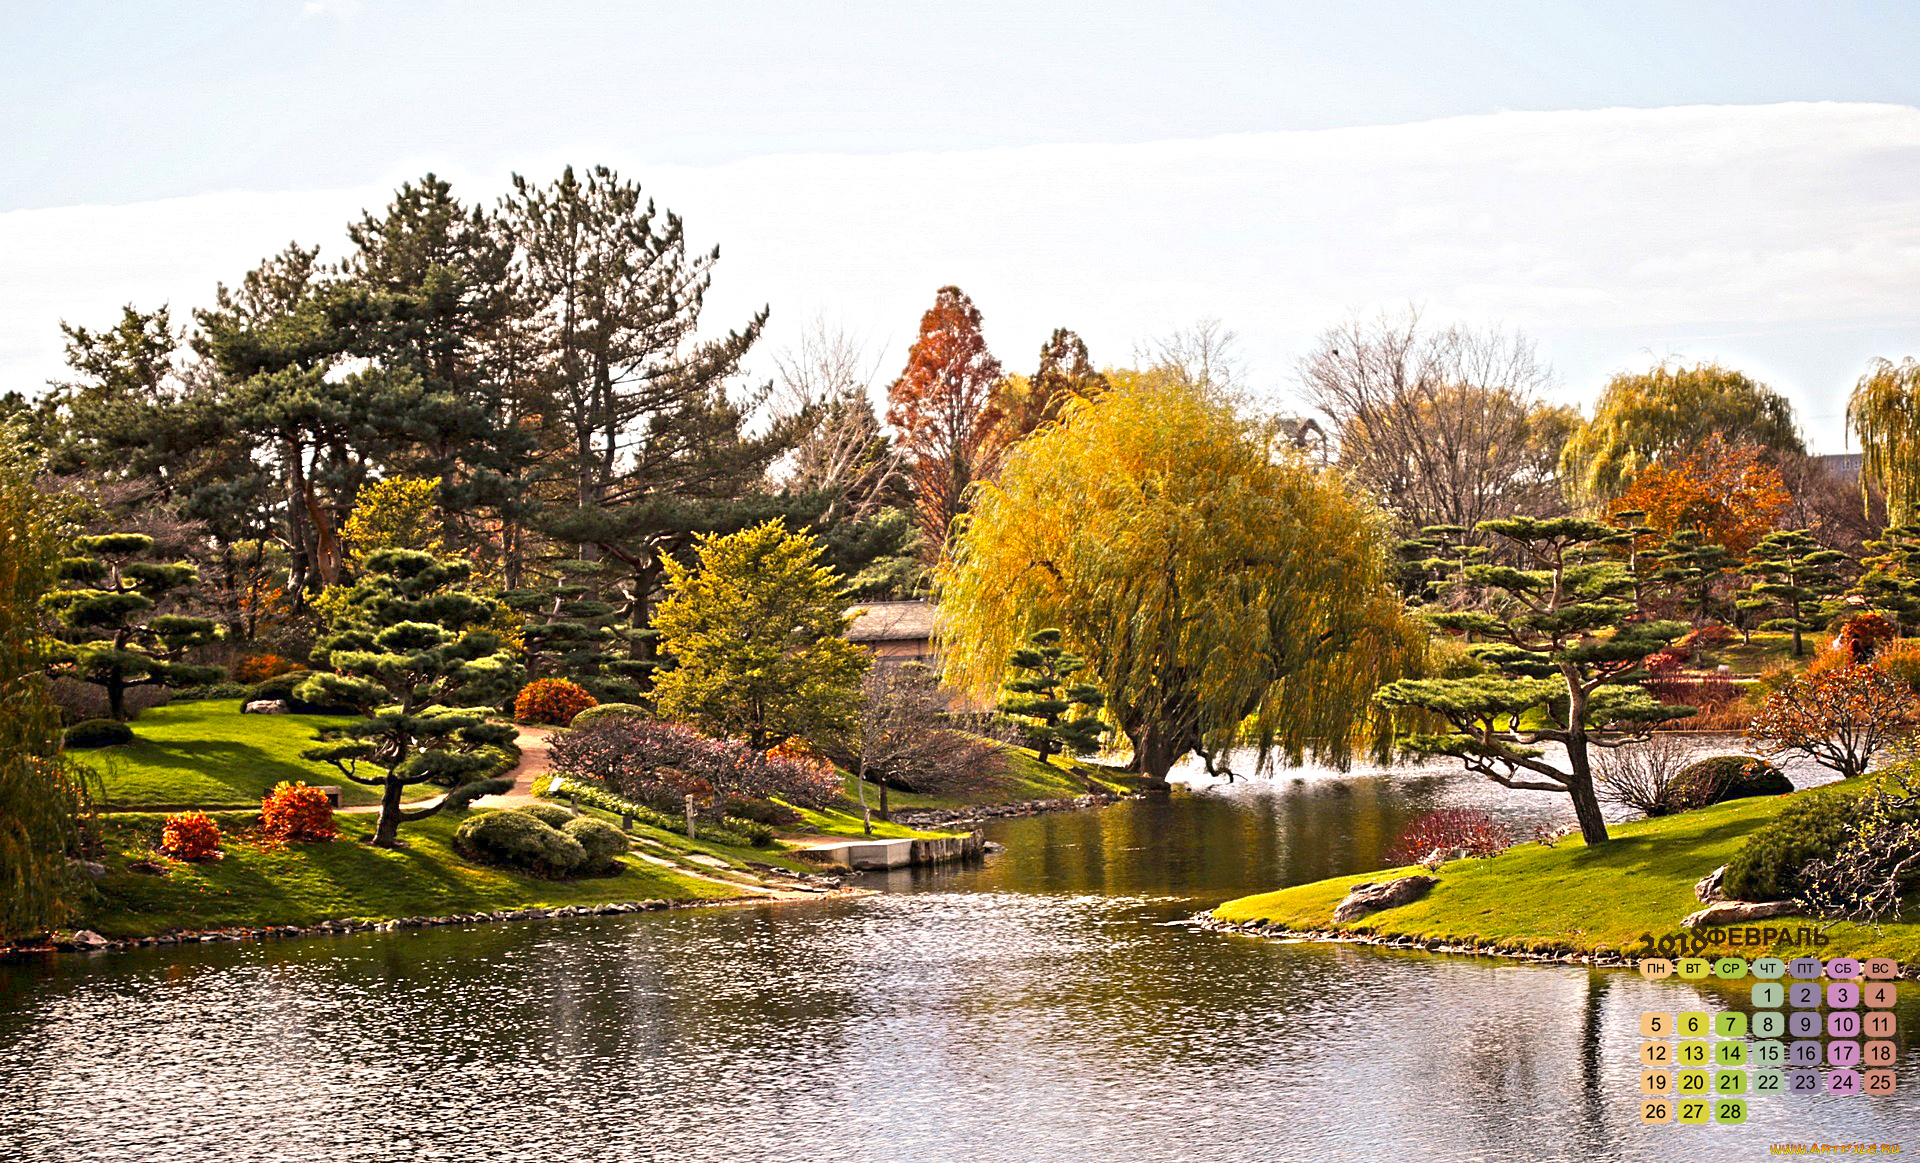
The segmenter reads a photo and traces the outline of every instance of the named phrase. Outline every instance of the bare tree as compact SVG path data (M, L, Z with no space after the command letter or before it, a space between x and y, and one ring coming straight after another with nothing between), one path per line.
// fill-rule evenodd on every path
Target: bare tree
M1693 750L1684 740L1671 734L1654 733L1646 741L1602 752L1595 760L1596 795L1600 802L1633 809L1648 817L1667 816L1684 805L1675 804L1674 781L1692 760Z
M882 430L868 391L879 368L878 357L869 357L860 340L816 317L794 346L775 355L777 374L776 409L796 419L800 435L792 451L774 469L778 482L798 491L821 492L834 496L823 519L863 519L906 483L902 455Z
M831 759L855 772L864 816L866 812L866 784L878 784L880 817L888 817L888 788L935 794L953 794L987 787L1005 768L1004 750L996 742L949 727L947 697L932 669L916 662L896 666L876 665L864 679L861 711L851 730L828 748ZM870 815L864 827L871 835Z
M1518 515L1547 515L1564 510L1556 473L1560 450L1579 417L1573 409L1548 405L1542 398L1553 379L1524 335L1464 328L1423 329L1417 309L1400 316L1350 321L1328 331L1298 369L1308 402L1329 419L1342 467L1414 530L1435 525L1473 529L1481 520Z
M1134 356L1137 363L1148 368L1170 372L1187 384L1229 395L1237 394L1245 389L1246 367L1237 349L1238 337L1217 318L1207 317L1169 334L1135 346Z

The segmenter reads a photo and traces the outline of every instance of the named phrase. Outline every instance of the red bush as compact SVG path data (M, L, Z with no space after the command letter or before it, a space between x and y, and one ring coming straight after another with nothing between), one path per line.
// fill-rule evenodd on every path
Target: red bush
M1724 623L1711 622L1691 630L1679 642L1689 656L1696 654L1701 650L1729 643L1737 637L1736 632Z
M221 835L218 825L205 813L197 810L168 815L163 823L161 850L165 855L181 861L203 861L217 858L221 853Z
M1869 612L1850 619L1843 627L1839 636L1839 645L1850 657L1850 661L1856 665L1871 661L1883 645L1898 637L1897 628L1883 616Z
M1414 819L1401 833L1388 857L1393 864L1423 863L1436 850L1448 856L1456 849L1465 849L1468 855L1479 857L1496 855L1512 843L1508 831L1483 812L1466 809L1443 809L1426 813Z
M515 701L515 718L520 722L567 726L579 712L597 705L597 700L582 687L567 679L537 679L522 688Z
M241 683L256 684L285 673L306 668L293 661L276 654L264 653L243 658L233 668L234 680Z
M334 812L324 790L304 784L281 781L262 799L262 831L269 839L277 841L332 841L338 834L333 818Z

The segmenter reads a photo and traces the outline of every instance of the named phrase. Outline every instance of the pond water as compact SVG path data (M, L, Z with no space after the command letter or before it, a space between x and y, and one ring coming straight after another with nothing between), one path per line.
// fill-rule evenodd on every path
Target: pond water
M1633 973L1233 937L1171 924L1234 894L1373 867L1403 821L1430 806L1497 806L1517 833L1563 815L1553 796L1488 791L1447 768L1247 781L1192 796L996 823L990 834L1008 847L981 865L873 878L881 894L862 899L127 953L0 966L0 1142L8 1159L267 1160L507 1159L868 1160L1700 1160L1760 1158L1775 1141L1920 1142L1915 1096L1757 1100L1746 1127L1641 1127L1637 1122L1637 1014L1702 1001L1690 984L1646 982ZM1916 1084L1916 991L1902 986L1902 1085Z

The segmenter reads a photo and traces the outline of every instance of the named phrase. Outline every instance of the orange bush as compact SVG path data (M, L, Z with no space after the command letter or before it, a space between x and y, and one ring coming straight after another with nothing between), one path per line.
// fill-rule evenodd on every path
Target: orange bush
M163 823L161 850L167 856L184 861L203 861L217 858L221 853L221 835L218 825L206 813L199 811L189 811L168 815Z
M235 681L243 683L258 683L279 675L303 668L297 663L276 654L268 653L247 657L236 664L233 671Z
M538 679L524 686L515 700L515 718L521 722L567 726L579 712L597 705L597 700L581 686L565 679Z
M321 789L301 783L281 781L262 799L262 831L270 839L280 841L331 841L338 835L333 818L334 811L325 793Z

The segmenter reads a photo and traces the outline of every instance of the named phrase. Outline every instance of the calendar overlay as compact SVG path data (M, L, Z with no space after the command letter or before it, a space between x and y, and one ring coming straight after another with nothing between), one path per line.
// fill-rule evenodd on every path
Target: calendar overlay
M1640 1117L1646 1123L1694 1124L1745 1122L1750 1102L1788 1095L1890 1095L1895 1093L1897 964L1892 958L1794 958L1722 958L1643 959L1638 966L1644 977L1749 981L1753 1011L1646 1012L1640 1015Z

